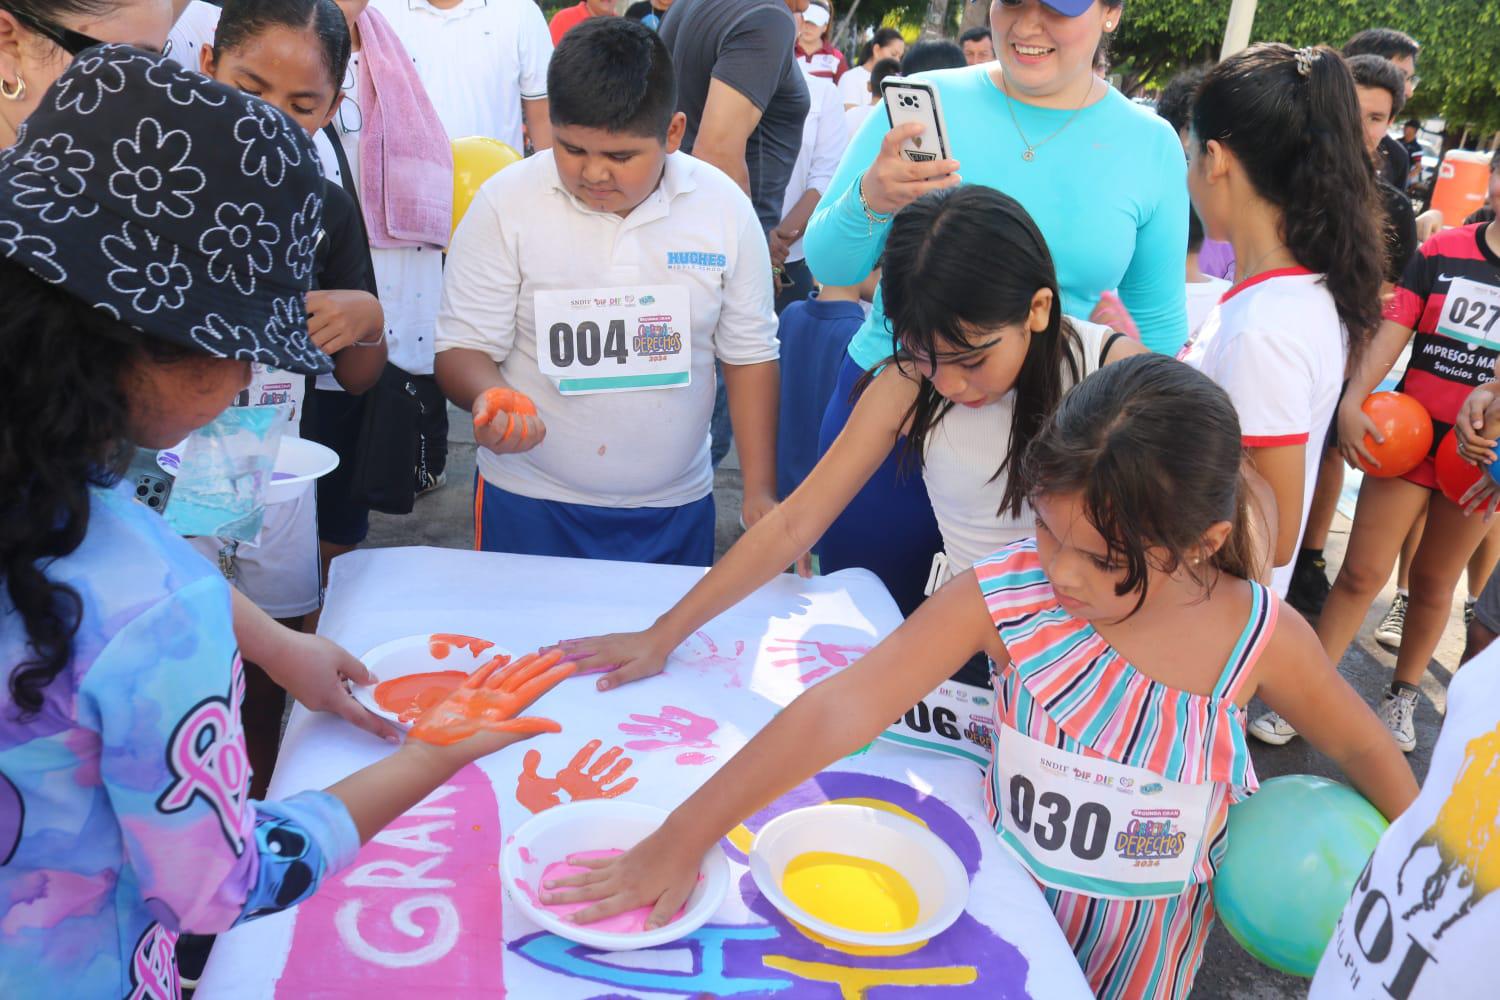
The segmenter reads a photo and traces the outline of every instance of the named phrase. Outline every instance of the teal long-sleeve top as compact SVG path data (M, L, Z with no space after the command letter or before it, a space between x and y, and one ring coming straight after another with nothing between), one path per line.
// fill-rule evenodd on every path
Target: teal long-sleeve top
M952 151L965 183L986 185L1014 197L1034 218L1053 256L1066 314L1088 317L1103 292L1117 289L1149 349L1174 355L1186 340L1185 263L1189 207L1185 157L1174 129L1148 109L1131 102L1114 89L1063 127L1073 111L1039 108L1016 101L1012 106L1021 131L1037 146L1033 162L1021 159L1026 146L1007 107L1007 98L990 77L993 64L918 74L937 87ZM890 226L870 223L860 205L856 183L874 160L889 125L883 109L876 108L853 138L806 232L805 249L808 264L819 282L835 285L857 284L878 264ZM849 346L850 356L867 370L892 354L892 341L879 292L872 313ZM999 259L1004 247L988 248Z

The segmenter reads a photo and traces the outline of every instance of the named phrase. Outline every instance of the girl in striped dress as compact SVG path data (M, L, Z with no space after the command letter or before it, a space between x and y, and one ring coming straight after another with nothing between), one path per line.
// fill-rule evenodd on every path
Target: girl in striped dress
M949 583L861 662L803 694L638 847L544 890L544 902L599 900L574 918L583 923L639 905L654 904L653 922L665 923L692 891L700 856L733 826L821 768L860 747L976 650L988 652L995 672L997 736L985 788L996 835L1041 884L1094 992L1101 998L1176 998L1189 994L1213 915L1210 881L1226 847L1227 807L1257 787L1245 740L1244 706L1256 693L1308 736L1389 819L1416 797L1416 780L1373 713L1329 664L1310 627L1255 579L1259 552L1248 531L1249 503L1236 410L1214 381L1178 361L1145 354L1105 367L1073 388L1030 446L1021 470L1036 516L1036 537L1010 544Z

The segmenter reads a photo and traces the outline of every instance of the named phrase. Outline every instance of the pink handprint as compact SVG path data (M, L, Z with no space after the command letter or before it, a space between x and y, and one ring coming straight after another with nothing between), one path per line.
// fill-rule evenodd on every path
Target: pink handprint
M738 672L738 663L746 648L745 640L734 640L733 653L721 652L719 646L710 635L700 630L696 632L673 652L671 660L701 669L722 666L731 667L728 687L740 687L741 683Z
M781 659L771 661L772 665L779 667L816 663L822 664L802 674L798 680L805 684L818 680L838 669L848 666L868 652L871 647L863 645L848 645L805 639L775 639L774 642L790 642L791 646L767 646L767 653L788 654Z
M676 706L664 706L659 717L631 714L632 722L621 723L618 728L624 733L653 738L632 740L624 745L629 749L639 751L651 751L674 748L712 749L716 746L709 738L718 728L718 722ZM682 753L676 759L677 764L699 764L711 762L714 758L701 753Z

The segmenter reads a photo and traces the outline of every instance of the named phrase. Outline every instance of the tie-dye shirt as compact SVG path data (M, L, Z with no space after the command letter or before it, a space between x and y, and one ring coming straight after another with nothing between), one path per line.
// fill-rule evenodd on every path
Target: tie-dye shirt
M164 520L119 490L93 490L88 532L79 549L45 568L49 579L70 585L81 598L82 616L70 665L47 686L41 713L23 719L7 684L0 699L0 996L176 998L180 993L173 948L179 931L215 932L304 900L329 875L351 862L360 844L344 805L323 791L305 792L279 802L253 802L246 794L250 777L239 714L245 680L232 629L230 591L218 571L170 531ZM25 632L6 591L0 588L0 661L7 676L28 656Z

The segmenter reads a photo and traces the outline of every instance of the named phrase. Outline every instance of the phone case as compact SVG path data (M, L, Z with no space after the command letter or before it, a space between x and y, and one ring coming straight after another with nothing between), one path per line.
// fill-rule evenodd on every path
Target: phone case
M889 77L882 85L882 95L892 128L915 121L923 126L923 133L902 143L901 155L913 162L925 162L950 158L939 98L935 88L926 82Z

